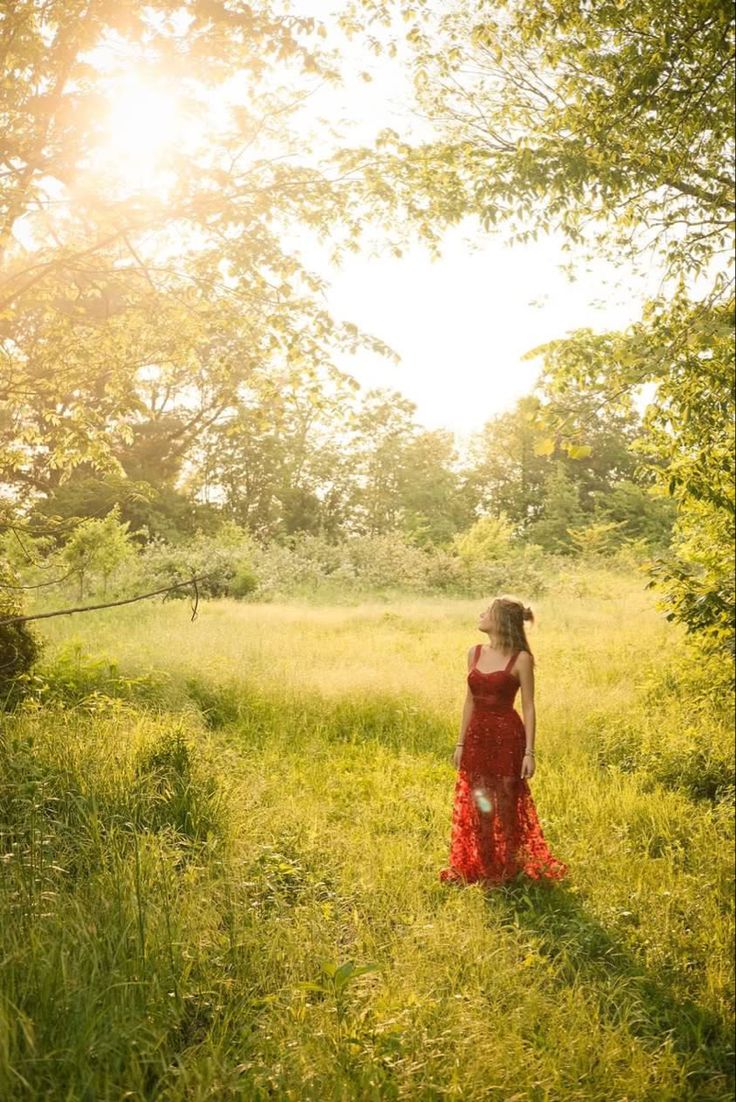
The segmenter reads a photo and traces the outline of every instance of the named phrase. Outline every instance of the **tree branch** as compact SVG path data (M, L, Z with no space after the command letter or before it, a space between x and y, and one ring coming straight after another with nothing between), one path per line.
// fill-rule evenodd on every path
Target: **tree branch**
M178 583L153 591L130 598L89 606L82 606L50 612L14 617L0 620L0 627L16 623L21 623L64 615L69 615L81 612L91 611L129 604L187 586L194 585L198 601L198 593L196 589L196 583L212 576L210 573L205 575L194 576L186 581Z

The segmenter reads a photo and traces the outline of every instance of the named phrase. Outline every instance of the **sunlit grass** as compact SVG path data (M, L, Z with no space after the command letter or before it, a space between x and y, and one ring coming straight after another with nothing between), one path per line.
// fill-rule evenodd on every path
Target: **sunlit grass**
M48 622L48 665L70 639L120 661L107 689L125 698L125 680L157 671L142 702L100 700L18 716L8 723L0 794L3 830L16 846L2 866L0 913L4 1031L0 1093L12 1097L204 1099L601 1099L726 1099L732 1096L733 809L728 799L694 798L682 730L727 764L728 710L692 665L682 634L662 618L638 579L594 574L569 577L536 604L539 621L529 638L537 656L538 771L531 784L547 839L571 870L567 881L552 888L522 883L494 893L442 886L436 875L447 858L455 771L450 762L464 693L465 653L474 641L479 602L411 599L343 606L207 604L192 625L185 602ZM69 703L102 682L82 657L75 688L72 659L63 684ZM351 978L348 961L376 968Z

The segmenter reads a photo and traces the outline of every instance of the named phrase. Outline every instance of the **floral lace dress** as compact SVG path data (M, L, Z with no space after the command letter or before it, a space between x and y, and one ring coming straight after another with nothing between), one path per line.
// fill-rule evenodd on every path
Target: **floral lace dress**
M551 854L544 837L527 779L520 776L526 742L523 720L513 705L519 685L518 677L510 672L519 652L512 654L505 668L485 673L476 668L482 648L478 644L467 680L473 697L473 711L467 726L454 797L449 866L439 871L441 882L480 882L487 885L499 885L522 873L535 880L561 880L569 867Z

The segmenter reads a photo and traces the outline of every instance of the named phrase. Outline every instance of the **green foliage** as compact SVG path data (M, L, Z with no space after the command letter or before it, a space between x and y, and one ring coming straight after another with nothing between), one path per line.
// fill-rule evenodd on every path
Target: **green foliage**
M546 592L549 587L550 569L555 559L538 544L528 543L514 549L505 555L486 561L476 562L466 568L462 586L456 591L479 597L506 591L527 594L529 598L537 598Z
M295 223L330 238L339 252L341 235L352 245L362 229L351 182L330 169L329 128L321 130L321 145L311 146L300 100L306 99L316 76L329 83L338 77L316 18L285 17L277 3L234 12L221 3L191 4L185 27L172 20L170 3L93 4L84 17L64 0L53 0L40 11L33 0L19 0L4 16L3 120L9 168L0 181L0 340L6 370L0 401L0 472L18 504L55 494L69 474L79 468L150 484L169 497L163 511L177 511L172 488L187 456L197 452L207 429L240 403L242 393L276 377L314 396L330 376L333 353L365 347L385 353L385 345L332 318L324 309L321 279L304 267L289 235ZM168 97L188 119L187 149L164 148L144 181L131 182L119 168L126 155L109 156L109 112L130 82L140 82L141 94ZM230 78L246 72L250 83L247 106L238 93L225 105ZM212 124L214 98L228 114L228 125ZM166 530L166 516L153 513L146 522L153 532Z
M596 522L576 529L574 528L569 529L569 533L572 543L581 555L604 555L612 553L619 545L619 533L625 522Z
M172 545L160 539L150 541L139 555L129 584L143 585L143 578L153 588L186 580L195 575L204 577L197 585L201 596L209 598L229 595L236 578L241 577L243 586L251 585L247 592L253 592L254 587L247 579L254 580L252 563L255 548L250 536L237 525L229 522L221 525L216 532L210 534L199 531L195 536ZM190 599L192 590L183 587L167 595L167 599ZM238 596L246 595L239 591Z
M454 551L418 547L397 532L375 536L357 536L337 544L328 543L320 537L306 536L294 540L290 548L274 545L256 550L254 560L259 585L252 594L256 600L273 600L285 595L382 593L390 591L424 593L440 592L481 596L491 585L527 587L536 594L544 589L542 549L531 545L511 548L504 540L490 562L484 558L464 560Z
M42 651L42 644L28 623L17 623L3 624L1 621L25 614L19 589L20 577L7 560L0 559L0 711L16 702L25 690L28 678Z
M92 655L86 652L81 641L72 639L56 650L50 660L40 665L27 682L27 692L32 700L45 707L83 706L87 711L102 707L111 699L156 705L162 701L165 693L166 675L159 670L133 674L123 672L117 659L98 653Z
M35 503L33 518L43 524L46 517L74 524L85 517L106 515L117 504L121 521L128 523L131 536L138 544L157 537L172 542L194 535L197 529L214 529L221 521L215 506L192 500L191 495L162 482L162 472L147 472L150 481L134 480L126 474L100 476L90 473L84 465L79 465L62 484L50 491L45 499ZM125 465L126 460L123 454L120 461Z
M480 518L466 531L455 537L454 545L462 561L467 564L487 562L508 555L513 537L513 525L505 514L497 516L488 516Z
M78 579L79 597L83 598L85 594L85 584L90 578L101 577L103 595L107 594L108 581L113 573L131 559L133 551L128 522L121 522L119 518L119 507L115 506L104 519L88 518L78 524L64 545L61 554L62 559Z
M579 488L567 472L563 463L557 460L544 481L543 504L539 518L530 524L527 530L531 539L548 551L554 553L571 554L575 547L571 532L580 527L584 519L584 513L580 500Z
M229 587L229 594L238 599L242 599L246 598L255 592L258 587L258 578L251 565L247 562L240 561L238 565Z
M539 433L532 452L542 459L564 451L569 461L587 463L602 450L596 423L625 409L639 384L657 383L642 431L630 449L640 460L635 480L670 488L686 534L703 518L693 503L703 500L733 516L733 321L734 143L732 126L734 13L722 0L678 0L664 7L650 0L582 6L573 0L525 4L510 0L492 6L461 0L456 5L406 14L418 101L441 130L438 137L414 146L392 131L379 136L381 173L366 172L365 187L377 208L389 204L435 243L439 227L475 213L486 229L507 229L513 241L527 241L551 230L565 235L564 250L621 261L657 260L664 270L663 296L645 304L641 320L624 333L595 333L585 328L527 353L545 356L539 395L547 398L543 410L531 411ZM701 563L684 558L688 535L671 565L664 556L653 575L674 618L723 648L733 648L731 592L719 579L733 543L733 526L713 512L706 537L717 544L717 562L703 578ZM550 549L569 547L569 530L585 527L572 496L559 497L540 517L533 500L524 502L532 537ZM518 460L524 499L536 474L533 459ZM353 7L389 24L395 4L382 14L367 0L357 0ZM375 151L357 150L344 160L353 168L367 166ZM699 276L710 284L700 301L692 301ZM616 477L632 478L631 455ZM605 501L604 487L592 486L597 506ZM582 512L588 512L587 489L579 485Z
M650 567L650 580L646 585L663 593L661 604L668 619L682 622L688 632L703 639L704 646L734 657L736 642L736 599L733 563L734 530L732 516L707 502L694 500L684 508L676 526L674 543L671 551L655 556Z
M650 547L663 549L669 545L677 513L676 503L661 485L648 486L626 479L615 484L606 492L596 496L594 514L602 523L615 523L616 527L613 542L619 545L624 541L639 540Z
M349 960L341 964L333 960L322 962L320 968L320 976L318 980L301 982L297 985L300 990L315 993L323 998L333 1001L335 1006L337 1018L341 1024L346 1018L346 1009L345 1002L348 989L358 977L367 973L380 970L382 966L376 963L371 963L359 965L353 960Z
M734 9L720 0L675 0L664 8L651 0L583 6L575 0L525 4L510 0L493 5L462 1L412 12L405 27L420 107L439 127L439 137L413 147L395 131L380 134L381 170L366 178L375 203L386 203L390 178L394 203L434 241L438 225L457 221L470 211L477 214L485 228L509 227L513 240L524 241L551 230L564 234L568 248L586 245L590 253L615 259L657 252L671 274L702 272L729 254L733 230L733 49ZM368 151L357 151L349 163L367 162ZM398 5L385 5L384 17L390 21ZM368 8L366 0L356 0L355 9Z
M713 736L733 729L734 719L733 683L719 656L708 657L701 653L684 651L676 665L660 667L650 674L643 687L642 704L651 714L643 717L637 712L630 716L595 712L590 715L590 732L596 748L596 758L602 767L615 771L636 773L663 787L687 793L693 799L734 804L734 748L732 740Z

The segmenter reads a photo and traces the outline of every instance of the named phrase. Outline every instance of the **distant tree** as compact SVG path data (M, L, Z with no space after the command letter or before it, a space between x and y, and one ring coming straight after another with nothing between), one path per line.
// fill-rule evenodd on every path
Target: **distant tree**
M457 532L472 522L473 515L467 495L461 491L462 480L452 433L444 430L421 431L408 441L403 452L398 478L398 489L402 515L401 526L404 532L420 545L447 546Z
M663 487L640 485L630 480L622 480L607 491L596 495L594 512L597 522L613 522L617 525L622 539L639 539L663 550L670 545L677 512L676 504Z
M454 547L461 559L467 564L491 562L508 554L513 540L513 525L504 514L498 516L488 516L478 519L467 531L457 534L454 540Z
M583 555L605 556L614 552L621 543L620 531L623 527L625 522L604 522L598 521L585 524L577 528L572 527L567 530L572 544L579 553Z
M567 472L565 464L558 459L546 477L542 499L541 515L528 528L528 539L550 552L572 554L576 548L570 532L584 525L585 514L580 502L579 488Z
M538 398L532 395L521 398L512 410L497 415L486 423L481 431L472 438L467 475L468 491L478 511L495 514L505 513L521 533L542 508L542 495L548 460L534 451L541 435L534 422L540 403Z
M355 525L359 534L382 535L402 528L404 509L403 491L406 486L406 465L407 453L419 430L415 421L416 405L397 392L377 388L368 391L363 397L352 423L351 444L358 488L356 494Z
M547 419L552 409L561 407L564 401L540 386L538 392L520 399L513 409L495 416L472 441L470 467L468 475L479 509L493 513L504 512L514 523L517 534L525 534L544 513L545 489L552 463L561 463L577 488L580 507L584 513L593 514L595 502L605 498L614 484L633 471L637 461L630 448L636 438L639 419L626 397L621 406L605 408L595 417L595 402L584 394L577 394L573 415L581 423L589 422L589 445L571 452L555 448L555 441L549 441Z
M332 368L319 373L309 384L277 373L243 393L233 411L213 424L203 436L192 458L192 470L186 483L190 495L219 502L226 515L262 540L280 539L295 532L338 531L350 508L347 500L354 492L354 478L346 471L350 465L347 444L339 445L340 438L347 440L355 381Z
M88 518L77 526L62 550L62 558L74 572L78 581L80 599L84 597L85 584L91 576L98 575L102 580L103 596L107 593L108 581L115 569L133 556L133 550L127 524L120 521L118 508L114 508L104 519Z

